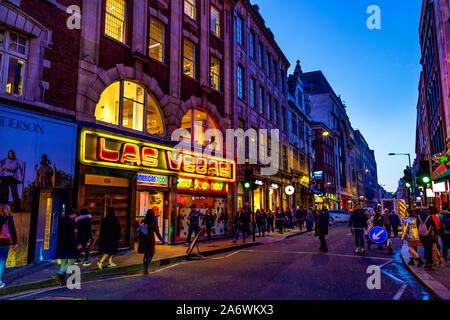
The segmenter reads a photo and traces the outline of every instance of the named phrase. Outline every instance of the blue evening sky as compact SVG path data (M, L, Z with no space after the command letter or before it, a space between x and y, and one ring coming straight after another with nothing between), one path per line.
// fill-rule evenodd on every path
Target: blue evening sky
M297 59L301 60L303 72L322 70L336 93L345 101L352 126L362 132L371 149L375 149L375 155L378 166L378 182L391 192L396 190L399 178L403 177L403 170L408 163L407 156L388 157L389 152L410 153L413 161L415 157L415 133L416 111L420 70L420 48L418 32L422 0L250 0L254 4L258 4L266 24L273 32L277 42L291 63L291 74ZM369 16L366 11L370 5L378 5L381 10L381 30L369 30L365 24Z

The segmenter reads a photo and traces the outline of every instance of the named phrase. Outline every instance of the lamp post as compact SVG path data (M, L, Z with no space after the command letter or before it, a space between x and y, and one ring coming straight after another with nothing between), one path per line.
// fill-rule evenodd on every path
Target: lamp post
M392 156L408 156L409 163L409 167L411 171L411 175L412 174L411 157L410 153L390 153L387 155ZM408 190L408 201L410 209L412 208L411 203L411 191L409 187ZM414 193L415 193L416 186L415 185L415 177L413 177L412 182L413 185L412 185ZM425 192L426 194L426 189Z

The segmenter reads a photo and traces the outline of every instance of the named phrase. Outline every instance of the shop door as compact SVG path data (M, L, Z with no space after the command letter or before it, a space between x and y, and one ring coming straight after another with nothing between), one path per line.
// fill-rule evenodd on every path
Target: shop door
M92 229L95 235L95 239L99 237L100 229L103 218L107 216L108 209L112 206L116 207L116 211L121 227L122 236L119 244L119 248L128 248L129 246L130 202L129 189L127 188L105 187L97 186L86 186L84 207L88 208L93 218L92 221Z

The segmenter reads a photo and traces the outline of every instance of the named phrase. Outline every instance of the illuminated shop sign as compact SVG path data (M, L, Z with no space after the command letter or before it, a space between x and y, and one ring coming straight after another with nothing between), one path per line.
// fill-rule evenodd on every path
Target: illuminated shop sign
M81 133L80 146L80 158L82 164L100 166L121 169L140 171L150 171L154 173L167 175L171 174L186 178L196 178L227 182L234 182L236 179L236 166L234 161L222 158L211 156L207 156L197 153L178 153L172 152L173 148L151 143L149 143L115 135L87 129L83 129Z
M205 192L220 193L227 192L227 184L223 182L217 182L204 180L194 179L178 178L177 189L182 190L198 192Z
M138 173L137 178L137 183L138 185L147 186L154 186L167 187L168 185L168 178L167 176L163 176L144 173Z

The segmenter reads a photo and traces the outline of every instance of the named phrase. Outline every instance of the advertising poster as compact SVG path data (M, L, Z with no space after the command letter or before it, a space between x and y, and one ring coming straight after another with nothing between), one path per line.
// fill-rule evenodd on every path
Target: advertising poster
M73 184L76 147L76 125L54 119L20 111L11 108L0 106L0 203L6 203L10 206L14 220L18 237L18 249L10 252L7 263L7 267L23 265L27 263L28 245L33 188L72 188Z

